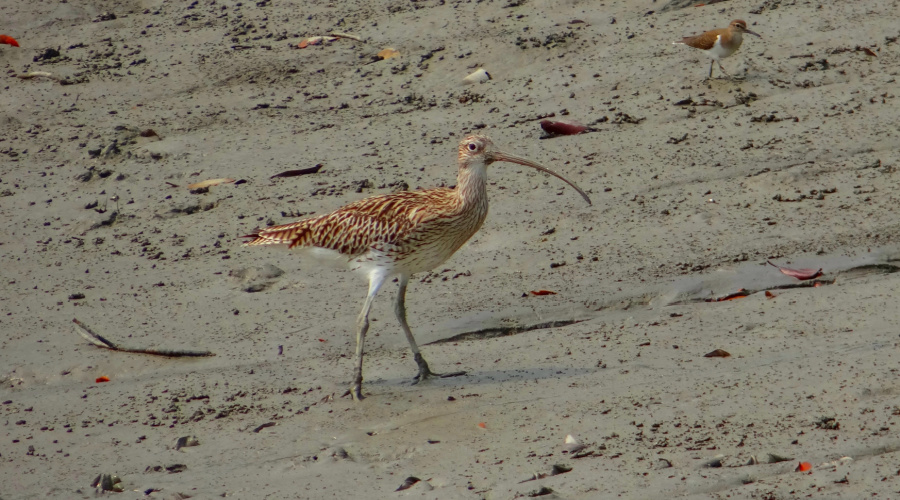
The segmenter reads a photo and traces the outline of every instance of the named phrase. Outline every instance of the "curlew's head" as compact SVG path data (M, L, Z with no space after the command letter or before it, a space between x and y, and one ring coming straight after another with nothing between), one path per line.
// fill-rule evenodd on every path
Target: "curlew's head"
M728 28L734 32L745 33L753 35L761 38L761 35L752 31L748 29L745 21L741 20L732 20Z
M460 168L469 168L479 166L488 166L492 161L488 159L491 157L490 151L496 149L491 139L486 136L477 134L473 134L466 137L459 143L458 150L458 160Z
M495 162L510 162L530 167L556 177L573 187L584 199L590 205L591 201L585 192L568 179L546 167L522 157L503 151L496 147L491 139L484 135L474 134L466 137L459 143L458 156L460 174L486 176L486 167Z

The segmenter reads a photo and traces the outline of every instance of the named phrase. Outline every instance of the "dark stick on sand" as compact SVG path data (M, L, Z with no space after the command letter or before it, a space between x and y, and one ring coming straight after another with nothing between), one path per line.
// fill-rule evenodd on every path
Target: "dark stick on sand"
M208 351L178 350L136 348L121 346L114 343L94 332L87 326L77 319L73 319L74 323L78 326L77 332L84 338L97 347L123 352L164 356L169 357L200 357L215 356L215 353Z

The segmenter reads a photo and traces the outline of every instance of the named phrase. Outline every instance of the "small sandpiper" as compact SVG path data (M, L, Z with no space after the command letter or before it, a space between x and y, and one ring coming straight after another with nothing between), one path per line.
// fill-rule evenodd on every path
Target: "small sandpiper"
M742 34L746 33L762 38L760 35L748 29L745 20L733 20L727 28L708 31L698 35L686 37L679 41L671 42L675 44L683 44L703 51L708 57L712 58L708 78L712 79L713 63L717 63L724 74L730 78L732 77L721 64L721 59L731 56L738 50L742 43Z

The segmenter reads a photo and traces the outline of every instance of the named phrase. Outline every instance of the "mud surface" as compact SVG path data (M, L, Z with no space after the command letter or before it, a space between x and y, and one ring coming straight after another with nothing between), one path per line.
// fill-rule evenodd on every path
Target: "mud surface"
M896 217L900 134L897 78L900 16L897 2L730 1L682 9L652 1L336 1L330 2L148 1L8 2L0 7L0 32L15 37L22 47L0 46L0 340L0 499L95 497L94 481L123 488L122 498L671 498L892 498L900 494L897 460L900 387L897 377L900 225ZM364 279L274 248L241 248L241 236L258 227L327 212L365 196L455 183L455 144L473 130L572 179L592 195L593 207L558 180L510 163L490 167L491 212L482 230L443 267L413 277L407 303L412 328L434 371L466 370L469 375L410 386L416 368L392 311L393 283L386 286L373 307L362 403L342 398L352 374L353 324L366 292ZM722 64L741 79L703 81L710 63L702 53L670 42L738 19L760 34ZM75 333L74 317L114 342L141 348L213 350L215 358L167 358L98 349ZM590 133L543 139L540 120L569 119L592 127ZM824 270L815 282L799 282L766 263ZM335 31L361 36L295 49L302 39ZM462 79L482 67L492 80L467 86ZM192 191L187 185L220 177L235 181ZM273 174L318 166L317 172L276 179ZM402 56L379 61L377 53L390 46ZM718 348L730 357L703 357Z

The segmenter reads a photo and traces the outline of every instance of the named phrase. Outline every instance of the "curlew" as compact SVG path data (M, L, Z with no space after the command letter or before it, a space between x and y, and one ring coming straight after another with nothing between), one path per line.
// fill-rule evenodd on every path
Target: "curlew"
M708 79L712 79L713 64L717 63L724 74L732 79L721 63L721 59L731 56L738 50L742 43L742 34L746 33L762 38L760 35L748 29L745 20L733 20L728 28L713 30L694 36L686 37L679 41L671 42L675 45L683 44L703 51L711 60Z
M291 248L307 250L320 257L338 258L346 262L350 269L362 272L369 280L368 292L356 323L355 371L349 392L356 401L362 399L362 368L365 336L369 328L369 312L375 296L388 279L398 276L399 288L394 307L396 316L408 341L419 370L413 384L431 377L459 376L466 372L442 374L432 372L417 345L407 321L405 297L410 276L415 273L433 269L450 258L482 225L488 213L488 200L486 188L487 167L495 162L510 162L533 168L561 179L572 187L590 204L588 195L572 182L542 165L498 149L487 136L471 135L461 141L458 148L458 175L456 188L437 188L375 196L356 201L328 214L258 230L246 237L251 238L244 246L283 244Z

